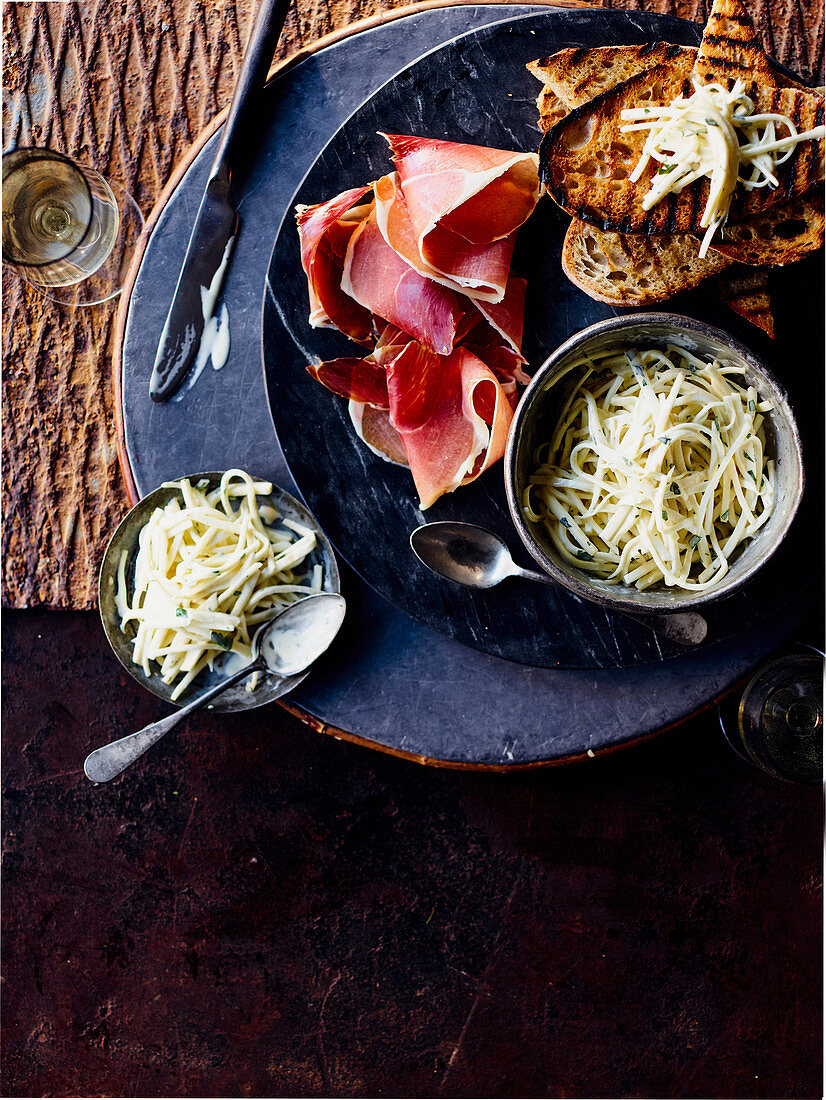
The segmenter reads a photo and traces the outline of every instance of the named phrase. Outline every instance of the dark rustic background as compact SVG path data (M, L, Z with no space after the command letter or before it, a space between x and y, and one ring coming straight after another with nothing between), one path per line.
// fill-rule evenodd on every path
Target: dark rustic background
M165 707L134 684L107 648L94 613L7 612L3 638L5 831L3 1095L410 1097L821 1097L821 800L819 791L771 781L733 756L710 714L641 747L577 765L504 776L423 768L314 733L273 706L241 716L195 717L111 787L95 789L81 775L79 762L94 745L160 717Z
M822 800L819 792L772 781L735 758L719 736L715 710L641 748L566 768L501 776L429 770L324 737L273 706L242 716L196 716L112 787L92 789L80 766L90 748L160 717L165 707L138 687L110 654L95 612L34 609L3 615L3 1051L0 1093L9 1096L295 1096L820 1097L821 1083L821 914ZM4 142L51 142L126 182L147 213L191 141L228 100L251 23L252 0L90 0L84 3L5 3ZM14 607L90 608L96 560L127 504L117 465L109 376L115 311L64 312L9 278L4 279L4 600ZM823 5L761 0L753 6L772 54L808 76L821 80ZM282 54L394 3L297 4ZM702 20L705 5L657 0L645 7ZM819 621L801 635L820 641Z

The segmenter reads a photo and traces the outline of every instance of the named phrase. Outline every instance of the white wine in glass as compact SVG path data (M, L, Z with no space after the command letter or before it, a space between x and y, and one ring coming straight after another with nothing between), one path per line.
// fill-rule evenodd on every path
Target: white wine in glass
M91 304L108 300L121 290L127 264L144 221L134 201L118 184L110 184L99 172L51 149L24 147L4 154L2 173L2 240L4 261L15 267L25 279L53 299L69 304Z

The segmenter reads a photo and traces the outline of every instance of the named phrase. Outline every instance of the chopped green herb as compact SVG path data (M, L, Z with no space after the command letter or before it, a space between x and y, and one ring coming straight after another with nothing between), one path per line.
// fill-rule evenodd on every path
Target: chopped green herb
M671 439L667 436L659 436L659 442L665 445L670 445Z
M570 530L572 526L570 522L567 518L563 516L559 520L560 524L567 529Z
M663 510L662 513L662 517L664 521L668 521L668 515L667 511Z
M720 521L723 522L727 522L729 517L729 509L727 509L720 517Z
M210 637L212 642L225 650L230 650L232 646L234 635L232 634L222 634L216 631L212 631Z
M207 487L209 483L207 479L200 479L196 486L197 490L201 490Z
M757 478L755 472L750 469L746 472L752 477L756 484Z
M623 460L625 465L630 468L632 465L632 461L626 457L623 456Z
M586 561L594 561L593 555L588 552L584 550L579 549L575 551L575 556L581 560Z
M696 548L701 540L701 536L694 534L689 540L688 544L691 549Z
M672 482L670 487L671 493L676 496L681 496L681 491L679 486L676 482Z
M667 174L671 172L677 165L672 163L670 164L662 164L658 169L658 174Z
M714 127L719 127L719 123L713 119L709 118L706 118L705 121L707 125Z
M750 399L748 402L748 409L751 413L756 411L756 404L754 400Z
M176 608L176 617L183 618L188 617L188 611L184 607L180 606Z

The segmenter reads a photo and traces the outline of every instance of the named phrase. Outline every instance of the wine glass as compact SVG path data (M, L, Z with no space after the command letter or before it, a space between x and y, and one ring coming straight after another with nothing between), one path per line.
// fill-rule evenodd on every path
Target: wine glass
M722 731L731 746L740 757L775 777L798 783L819 784L823 781L823 699L824 655L818 650L804 644L797 644L761 664L746 685L739 699L730 699L721 704L718 711Z
M46 148L22 147L2 155L2 241L4 261L16 269L26 281L54 301L73 306L99 304L120 294L144 221L136 202L121 185L102 176L99 172L61 153Z

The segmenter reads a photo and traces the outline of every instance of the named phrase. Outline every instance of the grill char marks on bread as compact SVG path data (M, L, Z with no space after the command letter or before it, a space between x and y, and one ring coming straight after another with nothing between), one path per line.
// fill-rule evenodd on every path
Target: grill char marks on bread
M785 201L762 213L754 215L742 223L726 226L714 241L713 250L746 265L776 267L795 262L823 246L825 226L823 195L818 189L807 195Z
M775 339L775 327L771 304L768 273L764 269L750 268L735 264L718 275L711 282L711 288L730 309L767 333L771 339Z
M704 84L719 83L730 90L738 78L743 81L747 94L752 94L759 86L765 89L776 87L777 83L771 64L763 49L752 20L742 0L715 0L704 31L693 74Z
M626 80L652 68L673 63L678 58L685 62L688 70L694 65L697 55L696 47L683 47L663 42L614 47L610 46L587 49L564 49L548 57L529 63L527 69L571 109L587 103L592 99ZM541 120L542 107L538 100ZM550 127L543 125L544 131Z

